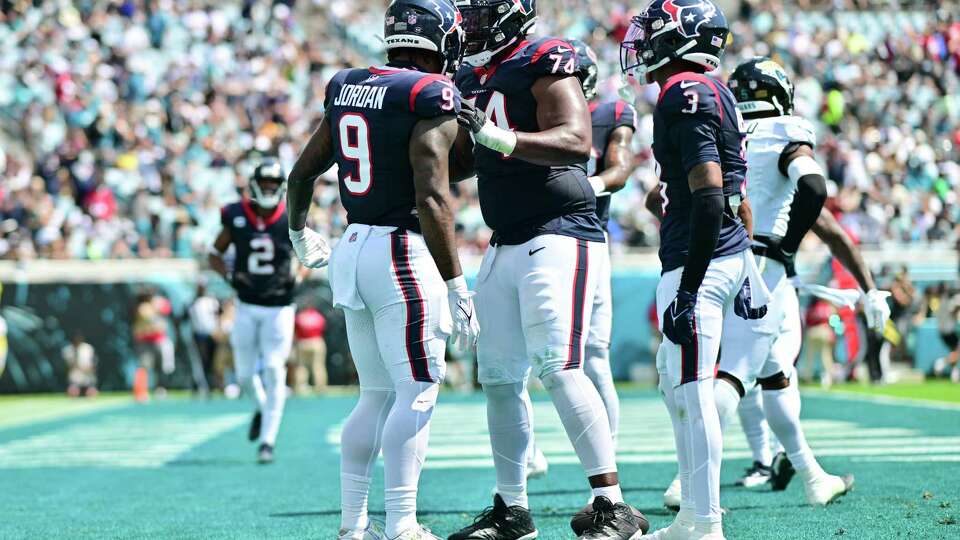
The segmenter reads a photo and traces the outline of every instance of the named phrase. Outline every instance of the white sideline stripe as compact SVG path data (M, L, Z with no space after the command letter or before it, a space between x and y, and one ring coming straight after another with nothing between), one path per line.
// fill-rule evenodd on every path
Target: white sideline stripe
M173 461L193 448L222 433L246 422L247 414L226 414L207 417L184 415L170 415L146 420L131 416L112 416L0 444L0 469L96 467L127 468L159 468Z
M872 402L889 405L908 406L923 408L943 410L960 411L960 404L950 403L939 401L922 399L891 396L884 396L870 395L853 392L846 392L841 390L827 391L816 389L810 389L804 388L802 392L806 395L812 395L817 397L832 398L848 401L863 401ZM960 392L960 386L957 391Z
M956 462L960 463L960 455L956 454L945 454L943 455L915 456L892 456L885 458L870 457L858 458L854 458L850 461L861 462L892 462L911 463L936 461L939 462Z

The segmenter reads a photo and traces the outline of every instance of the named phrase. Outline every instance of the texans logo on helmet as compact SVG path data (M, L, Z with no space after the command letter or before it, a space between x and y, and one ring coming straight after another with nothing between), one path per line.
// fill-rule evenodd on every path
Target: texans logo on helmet
M440 28L445 34L449 34L455 30L462 22L462 16L459 10L454 9L452 4L445 2L439 2L435 0L432 2L435 12L441 20Z
M716 14L716 7L712 2L701 0L668 0L662 4L662 10L669 15L674 23L678 24L678 31L683 37L691 38L699 36L699 29L701 25L713 19Z

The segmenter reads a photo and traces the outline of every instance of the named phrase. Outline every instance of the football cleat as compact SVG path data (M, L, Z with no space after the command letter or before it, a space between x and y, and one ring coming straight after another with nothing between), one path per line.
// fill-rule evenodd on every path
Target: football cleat
M548 471L549 464L543 452L537 447L535 447L533 452L531 452L526 465L527 469L526 470L527 479L533 479L540 478L546 475Z
M252 442L260 438L262 419L262 415L260 411L256 411L251 420L248 433L248 440Z
M338 536L338 540L387 540L381 524L371 520L365 529L361 530L352 530L340 529Z
M665 507L675 512L679 512L682 497L681 494L681 484L679 476L676 476L664 493L663 498L663 503Z
M433 534L429 529L418 524L414 527L403 532L389 540L442 540L441 538Z
M686 540L694 534L694 522L683 519L678 515L674 522L665 528L656 530L652 533L637 537L637 540Z
M769 482L773 491L781 491L786 489L796 472L792 464L787 456L784 452L780 452L775 455L770 468L771 474Z
M494 504L481 512L474 520L472 524L449 536L447 540L531 540L538 537L538 532L535 527L529 510L519 506L507 506L498 493L494 497Z
M771 467L766 466L755 460L750 468L747 469L743 477L738 479L734 484L748 488L753 488L765 485L770 483L772 472Z
M843 477L832 475L824 475L804 483L804 485L807 501L810 505L821 506L829 504L853 489L854 479L853 475L847 475Z
M571 521L571 527L580 540L628 540L638 533L642 534L649 529L649 523L643 514L634 508L624 503L613 503L606 497L600 496L575 515Z
M274 447L265 443L259 446L257 457L257 462L260 464L271 464L274 460Z

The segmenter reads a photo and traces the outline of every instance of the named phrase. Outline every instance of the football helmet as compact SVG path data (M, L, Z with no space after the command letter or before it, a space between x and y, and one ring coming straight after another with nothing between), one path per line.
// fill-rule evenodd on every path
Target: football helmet
M279 161L273 158L266 158L256 167L249 184L250 198L257 206L267 209L276 208L284 197L286 190L286 176L282 166Z
M587 101L593 100L598 95L598 76L599 72L596 53L583 41L574 39L568 41L574 48L578 57L580 69L577 75L580 80L584 95Z
M460 12L452 0L394 0L387 8L384 21L385 49L390 50L404 48L421 49L438 53L442 63L442 73L449 74L455 73L462 60L465 47L465 34L462 23L463 19Z
M457 5L463 15L464 27L466 34L466 52L463 60L476 67L487 65L494 55L521 39L533 30L537 18L536 9L536 0L457 0Z
M633 18L621 46L621 67L623 71L647 83L653 82L652 73L674 60L684 60L701 67L706 72L719 68L721 56L726 45L729 28L722 10L711 0L653 0L641 13Z
M768 57L756 57L739 65L728 80L728 85L738 102L737 106L745 118L760 116L771 116L770 112L775 112L774 116L792 115L794 100L794 86L782 66Z

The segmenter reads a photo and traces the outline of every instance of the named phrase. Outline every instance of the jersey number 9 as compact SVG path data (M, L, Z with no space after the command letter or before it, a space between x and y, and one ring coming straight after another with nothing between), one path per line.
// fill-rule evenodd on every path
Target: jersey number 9
M345 187L350 194L357 196L363 196L368 193L372 185L372 172L371 149L369 130L366 118L358 113L346 113L340 118L339 127L340 154L347 160L356 163L356 178L349 172L342 180Z

